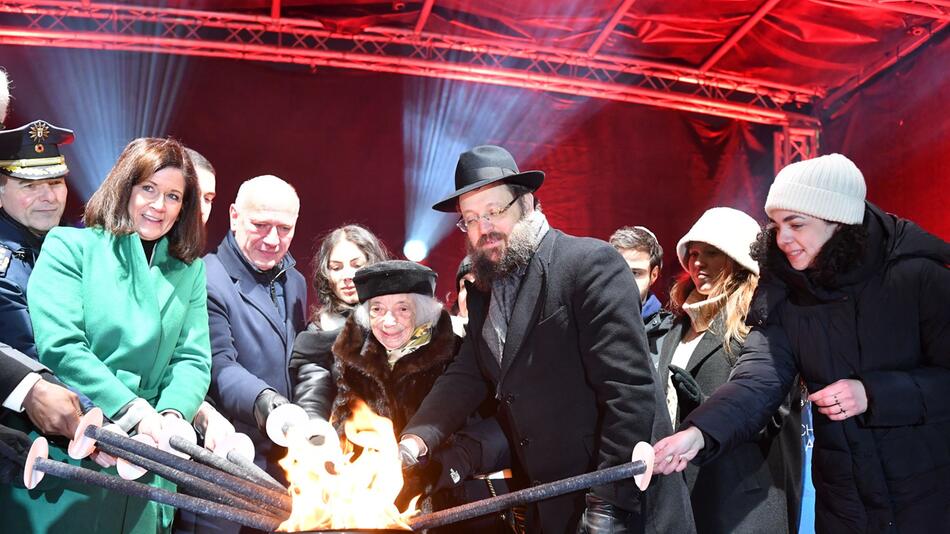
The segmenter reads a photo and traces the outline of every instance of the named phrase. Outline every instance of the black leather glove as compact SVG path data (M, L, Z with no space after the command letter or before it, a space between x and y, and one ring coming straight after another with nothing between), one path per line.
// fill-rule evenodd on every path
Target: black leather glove
M624 534L643 533L643 528L639 515L623 510L588 492L586 496L587 506L577 526L577 534Z
M266 422L268 417L273 410L279 406L290 403L289 400L272 389L264 389L258 396L255 401L253 411L254 418L259 430L266 436Z
M0 483L8 484L22 476L23 466L26 454L32 443L28 436L23 432L4 426L0 425Z
M680 407L680 420L706 400L701 388L694 378L687 370L673 365L669 365L671 379L676 390Z
M437 491L457 486L463 481L470 478L475 474L477 460L481 455L481 447L478 442L465 436L456 435L446 446L435 451L431 456L430 462L437 464L439 472L433 491Z

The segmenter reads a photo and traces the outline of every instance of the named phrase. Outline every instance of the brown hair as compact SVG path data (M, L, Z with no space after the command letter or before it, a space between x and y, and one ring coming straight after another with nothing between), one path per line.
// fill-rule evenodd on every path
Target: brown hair
M367 258L366 266L390 259L390 252L374 234L363 226L356 224L348 224L331 231L321 238L319 248L313 259L312 272L313 285L316 290L319 302L313 308L310 319L314 322L319 322L318 314L322 311L338 313L351 307L339 299L334 292L329 277L329 258L335 245L344 240L352 242Z
M715 281L712 290L707 298L712 299L725 294L724 303L717 309L722 310L724 321L724 332L714 332L723 337L723 346L727 355L733 359L730 363L734 364L737 357L733 344L743 344L750 329L745 323L759 277L743 267L727 255L727 264ZM683 305L696 287L687 272L679 276L670 291L670 310L679 317L684 314Z
M129 213L129 204L133 187L165 168L179 168L185 180L181 212L168 233L170 255L189 264L200 256L204 248L205 233L200 214L197 179L193 165L183 146L175 139L137 138L127 145L104 181L86 204L83 219L88 227L100 227L115 235L127 235L134 232L134 226Z

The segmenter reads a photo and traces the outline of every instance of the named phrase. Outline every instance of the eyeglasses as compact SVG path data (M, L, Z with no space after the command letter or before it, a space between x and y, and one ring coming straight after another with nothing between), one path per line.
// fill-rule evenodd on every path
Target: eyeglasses
M387 314L391 314L395 318L400 319L410 318L412 315L412 309L406 305L398 305L393 308L389 309L377 304L369 306L369 315L372 320L382 320Z
M466 233L475 228L481 218L482 219L489 223L494 224L497 219L501 216L521 197L516 195L507 205L499 209L491 209L485 214L479 216L477 215L473 215L466 217L462 217L457 221L456 225L462 232Z

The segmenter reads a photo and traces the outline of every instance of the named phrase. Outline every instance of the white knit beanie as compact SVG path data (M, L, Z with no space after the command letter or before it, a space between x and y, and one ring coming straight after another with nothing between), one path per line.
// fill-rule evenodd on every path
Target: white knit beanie
M779 172L770 188L765 205L765 211L770 217L773 210L786 210L800 213L829 221L847 224L859 224L863 222L866 192L865 180L861 172L853 162L841 154L831 154L812 159L789 164Z
M677 245L677 255L681 265L685 271L689 270L687 264L687 248L690 242L702 242L714 246L734 260L740 265L755 274L759 275L759 265L751 258L750 249L760 230L759 224L749 215L736 209L725 207L715 207L706 211L680 240Z

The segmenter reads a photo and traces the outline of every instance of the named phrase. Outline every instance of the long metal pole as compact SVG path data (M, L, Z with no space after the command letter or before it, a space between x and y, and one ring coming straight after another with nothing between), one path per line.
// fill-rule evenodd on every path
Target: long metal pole
M279 519L288 514L279 509L256 500L242 497L188 473L149 459L104 442L98 442L97 447L105 453L124 459L140 467L156 474L176 484L193 496Z
M269 483L277 488L281 488L283 491L287 491L287 488L265 471L259 467L250 460L234 450L230 450L227 454L228 461L246 470L250 473L256 473L262 483Z
M113 432L103 430L96 426L90 426L85 429L85 435L99 442L115 446L138 455L185 472L205 480L219 485L242 496L259 501L289 512L292 508L292 501L288 493L281 493L209 467L177 456L152 446L141 443L132 439Z
M252 470L245 464L238 464L215 454L202 447L196 445L180 436L172 436L169 440L169 445L179 451L189 455L194 460L237 477L251 481L262 486L267 486L276 491L286 493L287 489L268 476L260 476L265 473L255 466L256 470Z
M491 513L500 511L508 508L562 495L579 490L602 485L637 476L646 472L647 466L643 461L639 460L616 466L536 486L420 516L410 520L410 525L414 531L439 527Z
M194 497L180 494L145 484L126 480L69 464L42 458L35 458L34 469L58 477L90 484L127 495L146 499L179 508L232 521L245 526L266 531L273 531L281 524L281 520Z

